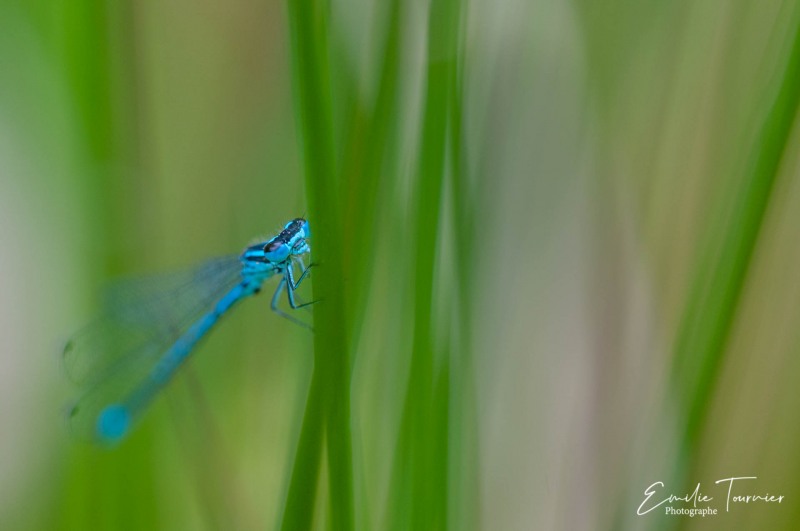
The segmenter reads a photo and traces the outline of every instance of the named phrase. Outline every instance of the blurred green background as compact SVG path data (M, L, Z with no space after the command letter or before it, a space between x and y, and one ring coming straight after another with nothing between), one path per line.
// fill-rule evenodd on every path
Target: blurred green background
M800 279L800 142L794 127L800 95L800 3L715 0L640 1L532 0L134 2L0 0L0 478L0 529L795 529L800 518L799 475ZM103 286L120 277L179 269L215 255L236 253L254 238L274 234L286 220L306 214L312 224L314 259L322 264L313 277L315 337L270 313L267 296L247 301L216 329L121 445L110 450L72 440L63 420L67 404L78 395L61 368L60 347L98 311ZM725 499L713 481L733 476L758 476L749 494L781 494L784 503L739 505L710 518L635 514L648 485L663 480L667 492L685 496L700 481L703 492Z

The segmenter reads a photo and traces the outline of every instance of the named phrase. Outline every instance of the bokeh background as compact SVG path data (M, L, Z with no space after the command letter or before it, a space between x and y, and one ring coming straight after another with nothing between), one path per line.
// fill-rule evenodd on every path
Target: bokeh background
M353 492L342 495L328 476L342 455L324 452L304 509L315 529L337 528L337 502L353 503L353 529L793 529L800 517L799 451L800 189L796 117L800 86L800 5L797 1L480 0L296 3L297 10L316 9L313 27L325 60L313 62L303 53L303 16L282 2L0 1L0 513L0 529L273 529L299 508L289 503L316 354L311 335L270 313L266 296L246 302L212 334L121 446L110 449L75 441L64 425L64 410L77 393L61 368L61 345L99 310L103 286L120 277L178 269L216 255L232 253L304 212L315 223L313 152L303 148L320 117L306 112L318 98L328 112L332 175L340 224L321 232L341 236L343 297L347 330ZM739 505L708 519L636 513L646 487L661 480L676 494L731 476L757 476L752 491L786 496L782 504ZM329 69L314 91L297 90L320 63Z

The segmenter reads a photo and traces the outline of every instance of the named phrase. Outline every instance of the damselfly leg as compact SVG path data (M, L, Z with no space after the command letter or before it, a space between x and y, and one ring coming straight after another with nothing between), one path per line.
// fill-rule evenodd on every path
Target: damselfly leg
M313 301L305 303L300 301L299 305L295 300L296 298L295 291L302 281L307 275L314 264L312 264L307 268L303 269L301 275L295 283L294 278L293 267L291 263L287 266L286 276L287 274L287 298L292 309L306 308L319 301Z
M308 267L304 267L301 260L302 273L295 282L292 262L287 263L284 273L273 295L270 308L277 314L305 328L313 330L312 327L280 309L278 306L282 290L286 290L289 304L292 309L295 310L307 307L319 301L313 301L305 303L298 302L299 297L295 296L295 291L301 283L308 275L311 269L315 264L311 263Z

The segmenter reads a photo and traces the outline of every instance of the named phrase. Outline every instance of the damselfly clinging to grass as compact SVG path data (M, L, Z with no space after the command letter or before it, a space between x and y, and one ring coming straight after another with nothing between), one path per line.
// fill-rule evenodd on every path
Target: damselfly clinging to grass
M309 326L282 311L277 306L282 291L286 290L289 304L294 310L308 304L296 304L294 292L308 273L301 257L311 251L307 240L310 235L308 221L298 218L287 223L279 234L268 240L247 247L241 255L214 259L186 272L119 284L108 292L102 316L68 342L64 350L65 367L74 380L88 389L70 410L69 419L74 430L100 441L113 442L125 436L136 419L187 358L198 342L236 302L259 292L264 281L273 276L279 276L280 280L271 301L272 311L303 326ZM295 280L294 265L300 269L300 276Z

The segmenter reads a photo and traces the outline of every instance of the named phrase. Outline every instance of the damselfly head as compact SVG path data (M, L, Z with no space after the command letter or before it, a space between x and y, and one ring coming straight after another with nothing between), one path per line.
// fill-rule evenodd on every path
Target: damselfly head
M249 246L242 255L242 261L277 264L285 261L292 255L299 255L311 252L306 240L310 235L308 222L302 218L296 218L285 224L283 230L271 239Z
M288 229L291 227L293 227L296 234L300 235L301 231L303 239L311 237L311 230L308 226L308 221L304 218L296 218L291 221L287 223L284 229Z
M287 243L291 243L298 238L302 239L310 237L310 233L308 221L301 217L292 220L285 224L283 229L280 234L275 237L281 239Z

